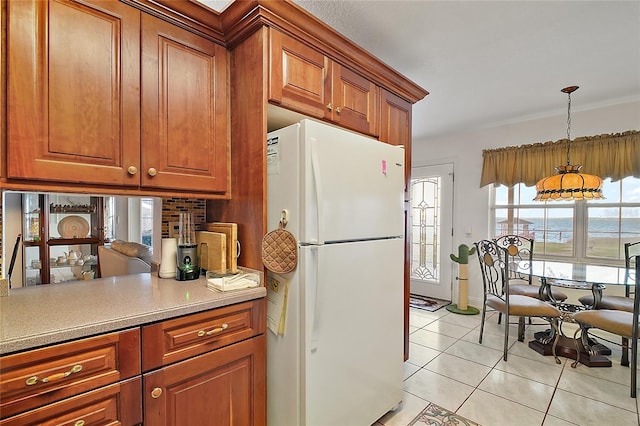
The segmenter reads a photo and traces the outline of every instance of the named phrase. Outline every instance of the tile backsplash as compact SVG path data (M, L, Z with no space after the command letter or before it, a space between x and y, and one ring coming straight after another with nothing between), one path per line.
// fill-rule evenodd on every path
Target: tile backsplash
M202 224L206 223L206 201L203 199L166 198L162 198L162 238L169 238L169 222L178 222L179 218L179 213L184 212L188 212L192 213L194 221L196 225L196 229L202 229Z

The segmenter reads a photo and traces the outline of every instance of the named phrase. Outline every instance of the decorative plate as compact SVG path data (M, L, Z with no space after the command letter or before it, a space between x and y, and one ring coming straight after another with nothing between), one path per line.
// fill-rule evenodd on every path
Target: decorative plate
M82 217L73 215L74 216L68 216L64 218L59 222L57 227L58 231L62 238L86 238L89 233L90 229L89 223Z

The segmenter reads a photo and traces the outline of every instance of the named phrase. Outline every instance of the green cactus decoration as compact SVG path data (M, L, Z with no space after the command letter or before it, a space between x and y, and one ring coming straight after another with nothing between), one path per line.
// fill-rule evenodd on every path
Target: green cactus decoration
M458 303L447 305L446 309L455 313L469 315L474 315L479 313L478 309L467 304L468 294L468 269L469 255L473 255L476 251L475 245L469 248L465 243L458 246L458 255L450 254L450 257L452 261L459 264L458 269Z
M461 244L458 248L458 256L451 254L450 255L451 260L457 263L462 264L468 264L469 255L474 255L476 248L471 246L471 250L466 244Z

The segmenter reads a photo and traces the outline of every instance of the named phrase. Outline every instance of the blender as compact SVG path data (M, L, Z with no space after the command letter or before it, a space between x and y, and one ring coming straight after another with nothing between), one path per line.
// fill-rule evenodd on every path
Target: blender
M197 251L197 245L195 235L195 227L191 213L181 212L179 215L179 231L177 249L177 257L176 280L181 281L199 279L200 271L198 264Z

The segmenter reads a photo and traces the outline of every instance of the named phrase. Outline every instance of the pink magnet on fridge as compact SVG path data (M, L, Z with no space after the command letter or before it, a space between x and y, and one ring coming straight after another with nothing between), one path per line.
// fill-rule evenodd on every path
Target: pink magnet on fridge
M383 175L387 176L386 175L387 169L387 165L386 160L381 160L381 166Z

